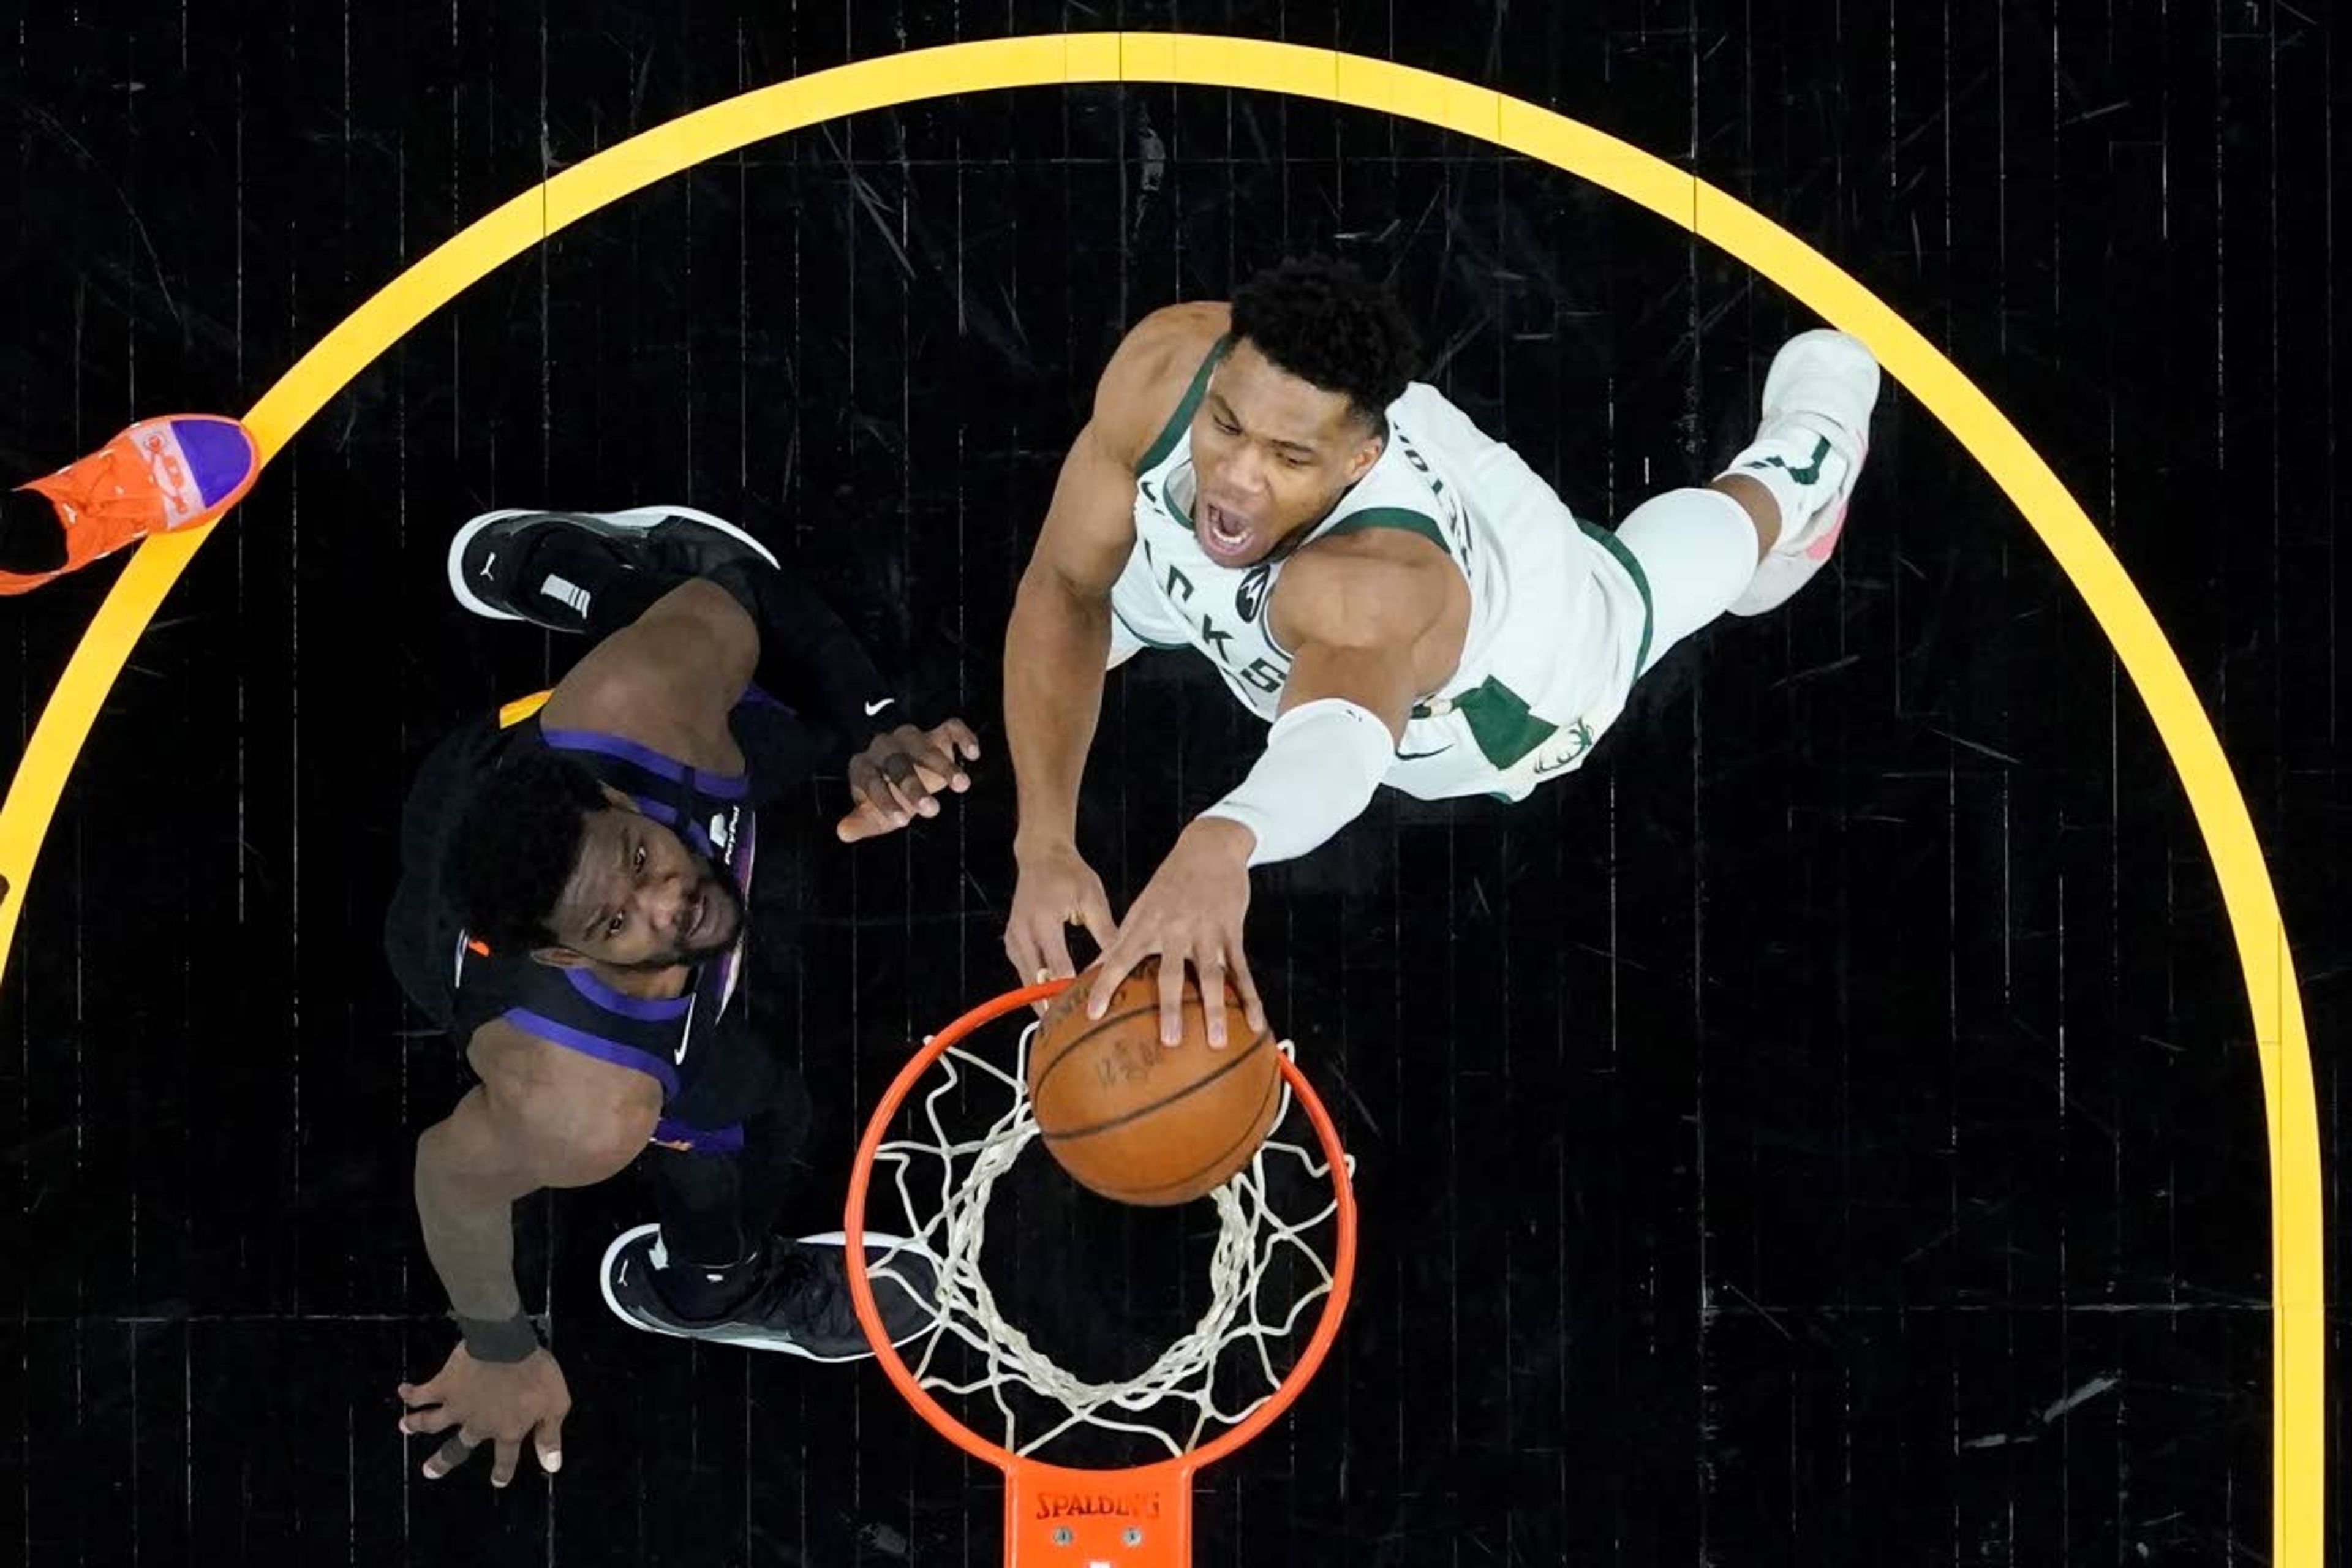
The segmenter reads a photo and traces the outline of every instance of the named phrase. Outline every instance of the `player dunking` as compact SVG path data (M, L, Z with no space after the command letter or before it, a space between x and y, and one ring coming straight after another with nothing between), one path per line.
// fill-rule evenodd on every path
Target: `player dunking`
M1255 1030L1266 1026L1242 944L1251 867L1307 855L1360 814L1382 783L1424 799L1486 794L1514 800L1578 765L1663 652L1726 612L1750 616L1778 606L1811 578L1833 550L1864 455L1880 370L1857 339L1809 331L1782 347L1767 375L1757 437L1711 484L1655 496L1609 532L1579 521L1527 464L1413 375L1415 336L1391 296L1338 263L1292 260L1250 280L1232 300L1159 310L1128 332L1097 383L1091 418L1072 445L1014 605L1005 651L1005 726L1018 787L1017 881L1004 946L1023 980L1073 973L1065 926L1083 923L1105 951L1088 1008L1097 1017L1121 978L1146 956L1159 955L1162 1038L1176 1042L1186 966L1211 995L1230 979ZM1271 722L1265 751L1237 788L1192 821L1120 921L1075 843L1076 805L1106 672L1144 647L1187 647L1206 655L1243 706ZM1206 1010L1211 1044L1223 1044L1223 1009Z
M410 999L457 1038L479 1083L418 1141L415 1195L429 1256L450 1298L462 1341L429 1383L400 1385L403 1432L448 1435L424 1465L436 1479L488 1444L496 1485L510 1481L524 1441L554 1470L571 1397L563 1373L523 1312L513 1273L510 1206L530 1192L594 1184L645 1157L659 1218L620 1236L604 1259L603 1294L622 1320L645 1330L836 1361L870 1353L849 1304L838 1234L777 1242L768 1233L810 1118L800 1076L747 1022L738 995L761 810L847 751L854 808L835 830L845 841L888 831L940 810L934 792L964 789L978 744L960 720L927 730L898 722L897 702L845 627L734 524L679 507L610 514L492 512L460 530L448 555L452 590L476 613L600 637L536 710L484 716L448 736L421 767L402 819L403 878L386 922L386 953ZM927 1322L924 1306L886 1280L882 1308L894 1325Z

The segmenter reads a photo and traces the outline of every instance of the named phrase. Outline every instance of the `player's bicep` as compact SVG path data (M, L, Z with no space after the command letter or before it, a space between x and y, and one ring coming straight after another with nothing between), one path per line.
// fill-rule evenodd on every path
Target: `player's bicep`
M696 732L722 725L751 680L761 645L758 629L732 595L716 584L696 578L671 589L634 622L593 647L554 689L541 720L551 727L604 731L657 747L677 742L670 730Z
M1342 698L1374 711L1400 739L1413 703L1423 692L1428 638L1447 613L1448 565L1302 551L1286 570L1278 589L1282 629L1297 650L1278 703L1282 712L1324 698Z
M516 1073L495 1069L462 1099L448 1119L428 1131L436 1174L481 1196L512 1199L543 1188L593 1185L625 1169L644 1148L658 1120L658 1092L649 1079L615 1092L601 1065L583 1062L581 1073ZM521 1048L530 1048L525 1032L496 1020L487 1029L512 1029Z
M1029 571L1076 598L1107 600L1134 546L1134 476L1111 450L1093 421L1079 432L1065 458Z
M1156 310L1127 332L1098 379L1088 421L1073 441L1063 465L1030 570L1075 597L1105 602L1134 546L1137 466L1181 401L1191 377L1227 321L1223 307L1191 303Z

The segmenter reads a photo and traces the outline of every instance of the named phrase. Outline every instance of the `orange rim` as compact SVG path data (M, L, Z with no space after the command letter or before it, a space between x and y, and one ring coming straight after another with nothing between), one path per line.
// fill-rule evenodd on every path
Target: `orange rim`
M881 1367L898 1392L933 1427L964 1451L1010 1474L1036 1471L1075 1472L1020 1456L975 1434L921 1386L887 1337L866 1271L864 1248L865 1215L873 1163L893 1119L922 1078L950 1047L982 1026L1025 1005L1055 996L1075 982L1066 979L1022 987L969 1010L929 1038L898 1073L869 1120L854 1161L845 1213L845 1262L855 1311ZM1076 1473L1167 1479L1217 1461L1259 1436L1291 1406L1314 1376L1335 1341L1351 1290L1356 1254L1356 1209L1343 1147L1329 1115L1304 1075L1286 1055L1279 1065L1296 1102L1305 1110L1322 1146L1334 1188L1337 1240L1329 1294L1305 1351L1271 1396L1241 1422L1200 1448L1148 1465Z

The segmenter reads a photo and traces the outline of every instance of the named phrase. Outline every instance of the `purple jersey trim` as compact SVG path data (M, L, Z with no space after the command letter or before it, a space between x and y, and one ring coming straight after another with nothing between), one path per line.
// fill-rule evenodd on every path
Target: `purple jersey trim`
M628 995L603 984L583 967L573 967L565 971L567 980L583 996L598 1006L631 1019L646 1022L665 1022L683 1016L693 1006L693 998L689 994L672 998L643 998Z
M665 1103L680 1092L674 1064L661 1057L577 1029L523 1008L509 1008L504 1016L507 1020L553 1043L613 1064L646 1073L663 1086Z
M749 779L742 775L702 773L637 742L597 731L541 727L542 739L553 749L591 752L627 761L666 780L683 783L713 798L733 801L741 800L749 791Z

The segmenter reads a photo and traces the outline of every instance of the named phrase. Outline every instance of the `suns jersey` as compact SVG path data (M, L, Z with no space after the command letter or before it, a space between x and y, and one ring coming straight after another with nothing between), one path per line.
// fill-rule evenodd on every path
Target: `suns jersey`
M732 1104L731 1086L746 1076L740 1058L763 1053L767 1047L751 1032L740 995L749 921L728 949L693 966L685 993L667 999L625 994L602 982L587 966L560 968L540 963L526 952L495 952L460 930L452 945L453 987L467 1013L497 1016L554 1045L646 1074L662 1088L662 1111L652 1142L685 1152L727 1154L741 1149L744 1132L740 1123L704 1113L715 1104ZM773 797L776 781L754 777L753 760L776 751L768 735L799 724L790 710L754 687L730 718L748 766L740 775L707 773L623 736L542 726L537 710L545 694L502 709L496 739L485 749L485 767L525 749L558 751L583 766L599 783L627 795L645 816L666 826L730 880L747 909L752 893L759 806Z
M1618 709L1647 655L1647 588L1615 537L1580 523L1516 454L1483 433L1433 387L1416 382L1385 411L1386 437L1378 459L1309 531L1302 545L1370 528L1405 529L1440 547L1465 578L1471 602L1462 656L1451 678L1415 705L1386 783L1423 798L1486 793L1518 799L1540 774L1572 768ZM1240 568L1221 565L1200 545L1192 522L1196 489L1189 426L1210 376L1230 344L1222 338L1200 365L1181 402L1137 467L1134 548L1112 595L1112 608L1131 644L1197 648L1249 710L1273 721L1295 656L1274 634L1267 608L1284 565L1270 559Z

